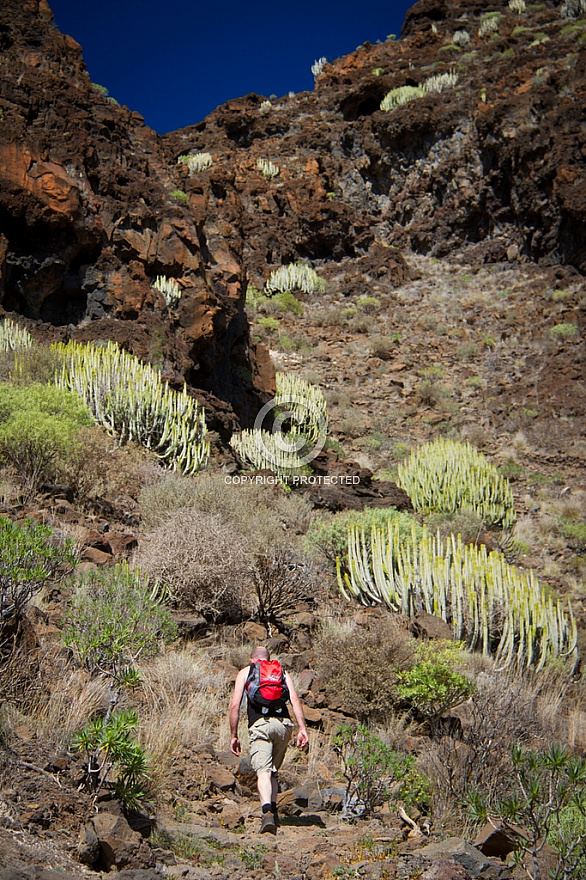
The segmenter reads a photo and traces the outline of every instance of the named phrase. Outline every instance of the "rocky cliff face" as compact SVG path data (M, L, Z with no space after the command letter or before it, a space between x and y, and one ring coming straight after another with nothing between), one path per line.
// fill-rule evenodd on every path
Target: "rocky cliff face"
M243 309L244 269L237 242L224 243L216 217L211 217L194 202L172 192L177 189L175 169L169 167L158 135L145 126L141 116L111 102L91 82L84 65L80 46L55 28L52 13L44 0L5 3L0 14L0 39L2 43L0 145L0 294L4 310L22 315L59 335L82 339L113 338L138 355L160 365L168 379L215 394L231 404L244 422L258 407L259 395L273 387L270 364L250 343ZM177 280L183 294L176 306L169 306L152 284L160 274ZM222 418L225 428L235 421L224 411ZM222 410L207 396L208 408Z
M530 6L519 15L504 2L476 3L460 0L421 0L408 12L401 40L365 47L324 67L313 92L275 100L269 109L255 94L220 107L201 124L166 136L170 160L183 151L204 149L214 154L210 195L215 207L239 226L249 273L256 279L268 265L300 257L331 262L363 255L376 241L438 257L458 251L471 261L492 262L521 259L586 267L586 180L582 172L586 147L583 123L586 95L584 38L586 23L561 18L559 5L550 2ZM433 75L455 72L457 84L384 113L379 103L391 89L420 86ZM265 185L254 166L258 158L267 158L280 167L280 175ZM479 36L483 17L491 13L499 29Z
M398 285L410 277L402 252L407 249L437 257L460 254L470 262L535 261L586 269L586 178L582 172L586 145L585 21L561 18L559 5L546 1L516 13L504 2L472 3L461 0L420 0L408 14L401 40L369 45L324 67L314 91L270 101L253 94L225 104L200 123L161 138L145 126L140 116L106 98L90 83L78 44L57 31L45 0L9 1L0 12L2 64L0 71L0 294L5 311L21 314L63 338L113 338L141 356L161 365L167 377L223 399L242 422L249 422L262 397L272 390L273 372L265 350L250 343L243 304L248 283L261 288L271 269L297 259L311 260L325 277L337 277L342 294L363 286L365 273ZM455 73L457 83L386 112L379 109L382 98L393 88L420 86L433 75ZM178 304L169 306L152 285L158 274L176 279L182 291ZM214 162L208 170L194 173L176 159L183 153L209 152ZM258 168L259 158L275 163L279 173L268 180ZM229 429L236 421L225 407L217 425ZM496 24L486 29L486 12Z

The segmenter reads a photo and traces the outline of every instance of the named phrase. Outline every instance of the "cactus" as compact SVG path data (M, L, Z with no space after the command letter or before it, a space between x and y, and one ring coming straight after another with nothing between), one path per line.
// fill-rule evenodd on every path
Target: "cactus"
M269 431L256 427L233 436L230 443L246 464L255 469L271 469L281 478L311 473L305 463L312 452L317 455L326 440L328 424L325 399L320 389L297 377L277 373L277 390L272 404L287 425L286 430Z
M163 276L157 276L152 288L154 288L163 294L167 305L169 307L175 306L179 301L182 295L182 291L178 283L175 279Z
M394 89L387 93L380 105L380 109L384 111L389 111L399 106L406 104L412 100L420 97L424 97L425 93L424 89L420 86L410 86L406 85Z
M407 492L416 510L423 513L436 512L454 513L460 510L471 509L480 516L487 527L494 526L511 529L516 519L513 495L509 484L487 460L482 454L468 443L463 444L447 439L442 438L424 445L412 453L407 462L398 466L398 485Z
M279 409L288 411L290 415L290 433L294 436L303 436L309 444L313 445L326 437L328 429L327 407L324 395L320 388L294 375L289 375L277 372L275 401Z
M478 30L478 34L480 37L484 37L494 33L498 33L500 21L500 14L499 16L483 17Z
M262 173L266 180L271 180L275 177L279 175L280 171L279 166L266 159L260 158L257 161L257 167Z
M520 15L521 14L526 11L526 5L525 0L509 0L508 6L510 10Z
M454 34L452 38L452 44L460 47L464 48L470 44L471 40L469 33L465 30L457 30Z
M458 81L458 74L453 70L442 74L437 74L427 79L423 84L423 89L426 94L442 92L445 89L455 87Z
M325 289L325 283L324 279L320 278L315 271L305 264L301 263L295 263L282 266L271 273L265 285L265 292L267 296L280 292L299 290L307 293L320 292Z
M122 444L131 440L150 449L168 466L188 474L192 474L207 466L209 458L209 443L206 439L205 413L187 393L185 385L182 392L175 392L162 382L159 373L147 364L110 342L103 346L71 342L53 347L62 354L64 361L62 371L56 378L57 386L75 391L84 400L97 423L101 425Z
M319 59L314 61L314 63L311 67L311 72L316 79L323 72L324 68L327 63L327 57L322 57Z
M0 351L16 351L32 347L33 340L28 331L6 317L0 324Z
M260 429L245 429L239 434L233 435L230 441L231 446L239 455L246 464L256 470L267 469L273 471L281 478L307 473L308 469L303 465L296 449L300 440L295 436L271 432Z
M516 665L542 669L549 660L559 658L575 665L577 661L577 629L570 603L565 612L559 600L554 601L539 585L532 572L522 573L506 563L502 554L480 547L464 545L460 537L452 536L444 545L439 535L433 536L424 528L421 538L413 532L411 539L401 541L399 528L390 520L387 529L372 527L369 542L364 531L356 527L349 528L347 564L344 571L338 559L338 581L341 592L347 598L356 598L364 604L384 603L394 611L413 616L419 608L440 617L452 627L454 638L464 641L468 650L494 656L499 669Z
M213 164L213 160L211 154L204 152L193 154L183 154L178 157L177 162L180 163L186 164L192 174L193 173L201 172L207 170Z

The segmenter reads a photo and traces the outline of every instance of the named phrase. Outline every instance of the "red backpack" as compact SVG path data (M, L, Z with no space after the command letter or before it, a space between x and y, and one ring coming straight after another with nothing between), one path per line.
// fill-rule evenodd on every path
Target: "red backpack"
M245 687L248 699L256 705L269 707L286 703L289 698L289 692L282 667L278 660L258 660L251 664Z

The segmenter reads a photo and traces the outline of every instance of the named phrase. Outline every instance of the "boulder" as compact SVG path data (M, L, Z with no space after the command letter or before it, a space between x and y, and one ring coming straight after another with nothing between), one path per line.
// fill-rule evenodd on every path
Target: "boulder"
M229 791L233 789L236 783L236 779L233 773L223 767L215 765L207 765L206 769L209 786L212 791L221 792Z
M466 869L461 865L451 860L439 859L421 874L421 880L469 880L470 875Z
M489 857L498 857L504 860L508 854L517 848L517 841L514 835L501 824L496 826L489 822L480 830L473 844L480 852Z
M442 841L431 843L426 846L415 851L413 855L421 855L433 863L438 859L450 860L457 863L466 869L472 879L478 877L491 866L490 860L469 843L460 838L453 837Z
M120 869L128 867L139 868L152 868L155 864L154 856L150 848L139 833L133 831L124 817L107 812L101 812L92 819L93 829L99 843L100 852L99 867L109 872L112 868Z

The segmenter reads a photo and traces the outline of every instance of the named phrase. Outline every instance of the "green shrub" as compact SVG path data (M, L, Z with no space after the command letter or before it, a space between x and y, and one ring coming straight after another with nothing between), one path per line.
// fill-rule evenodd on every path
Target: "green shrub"
M144 660L156 654L165 643L176 637L176 627L170 615L145 578L141 578L139 571L123 563L113 568L90 572L81 577L71 599L71 607L66 616L66 625L63 636L65 645L71 648L78 662L94 673L108 674L118 681L124 680L127 672L139 659Z
M511 795L499 803L491 803L483 797L483 792L476 790L469 795L469 802L473 818L480 823L486 821L488 815L497 816L506 823L513 823L523 828L523 833L516 836L517 845L516 860L527 870L528 874L540 880L542 876L538 859L545 842L551 842L557 853L557 862L552 862L550 875L553 880L581 880L586 859L586 760L570 753L567 748L553 743L546 752L525 751L520 744L515 744L511 751L513 769Z
M576 325L571 323L561 323L549 329L549 334L554 340L563 341L574 338L578 335L578 329Z
M174 189L169 193L169 197L175 201L180 204L187 204L189 201L189 196L183 191L179 189Z
M8 634L14 632L25 613L31 597L49 584L58 581L69 572L75 560L72 544L68 542L62 544L57 542L51 529L44 525L40 525L27 520L21 524L17 524L4 517L0 517L0 653L7 647Z
M412 710L422 715L428 722L433 733L441 716L470 697L475 689L473 682L454 668L462 659L461 655L463 644L456 642L434 642L421 644L416 651L416 664L407 670L399 672L396 692L399 698L407 702Z
M486 459L480 452L468 443L464 444L441 438L433 442L425 444L413 452L406 464L400 463L398 470L398 483L408 494L416 510L422 513L441 512L452 513L461 510L471 509L479 515L487 527L499 526L506 530L512 528L516 518L513 495L509 484Z
M339 557L345 557L347 553L349 529L356 528L364 533L366 542L370 542L372 528L387 529L391 524L399 529L402 541L411 540L413 527L417 535L421 535L421 528L411 514L398 511L395 507L381 508L366 508L362 511L351 511L332 515L328 518L320 516L313 519L307 531L304 544L310 552L317 547L332 563Z
M285 291L276 294L272 297L271 301L279 312L290 313L298 316L303 314L303 306L290 291Z
M262 317L257 320L257 324L262 327L268 330L277 330L280 326L280 322L276 319L270 316L265 316L267 317Z
M381 805L390 800L397 788L397 784L405 781L415 761L413 756L395 751L382 741L379 736L363 724L355 728L348 724L339 726L332 742L342 758L343 772L346 782L342 818L370 818ZM400 790L396 796L400 798Z
M559 521L559 527L562 534L566 539L571 547L576 550L581 551L586 550L586 522L582 521L576 521L566 517L562 517Z
M380 301L377 297L371 296L362 296L357 299L356 305L363 311L368 314L374 313L380 309L381 305Z
M86 767L82 784L87 791L97 796L106 785L111 790L114 797L130 809L143 808L152 800L151 772L145 751L133 736L138 724L138 718L134 710L118 710L103 718L93 719L72 738L72 749L85 753ZM113 770L115 775L115 781L111 781L107 778Z
M55 387L41 385L17 386L10 383L0 383L0 459L14 469L29 493L33 494L43 481L49 482L58 480L63 461L75 448L77 434L82 427L91 424L91 418L88 410L75 394Z

